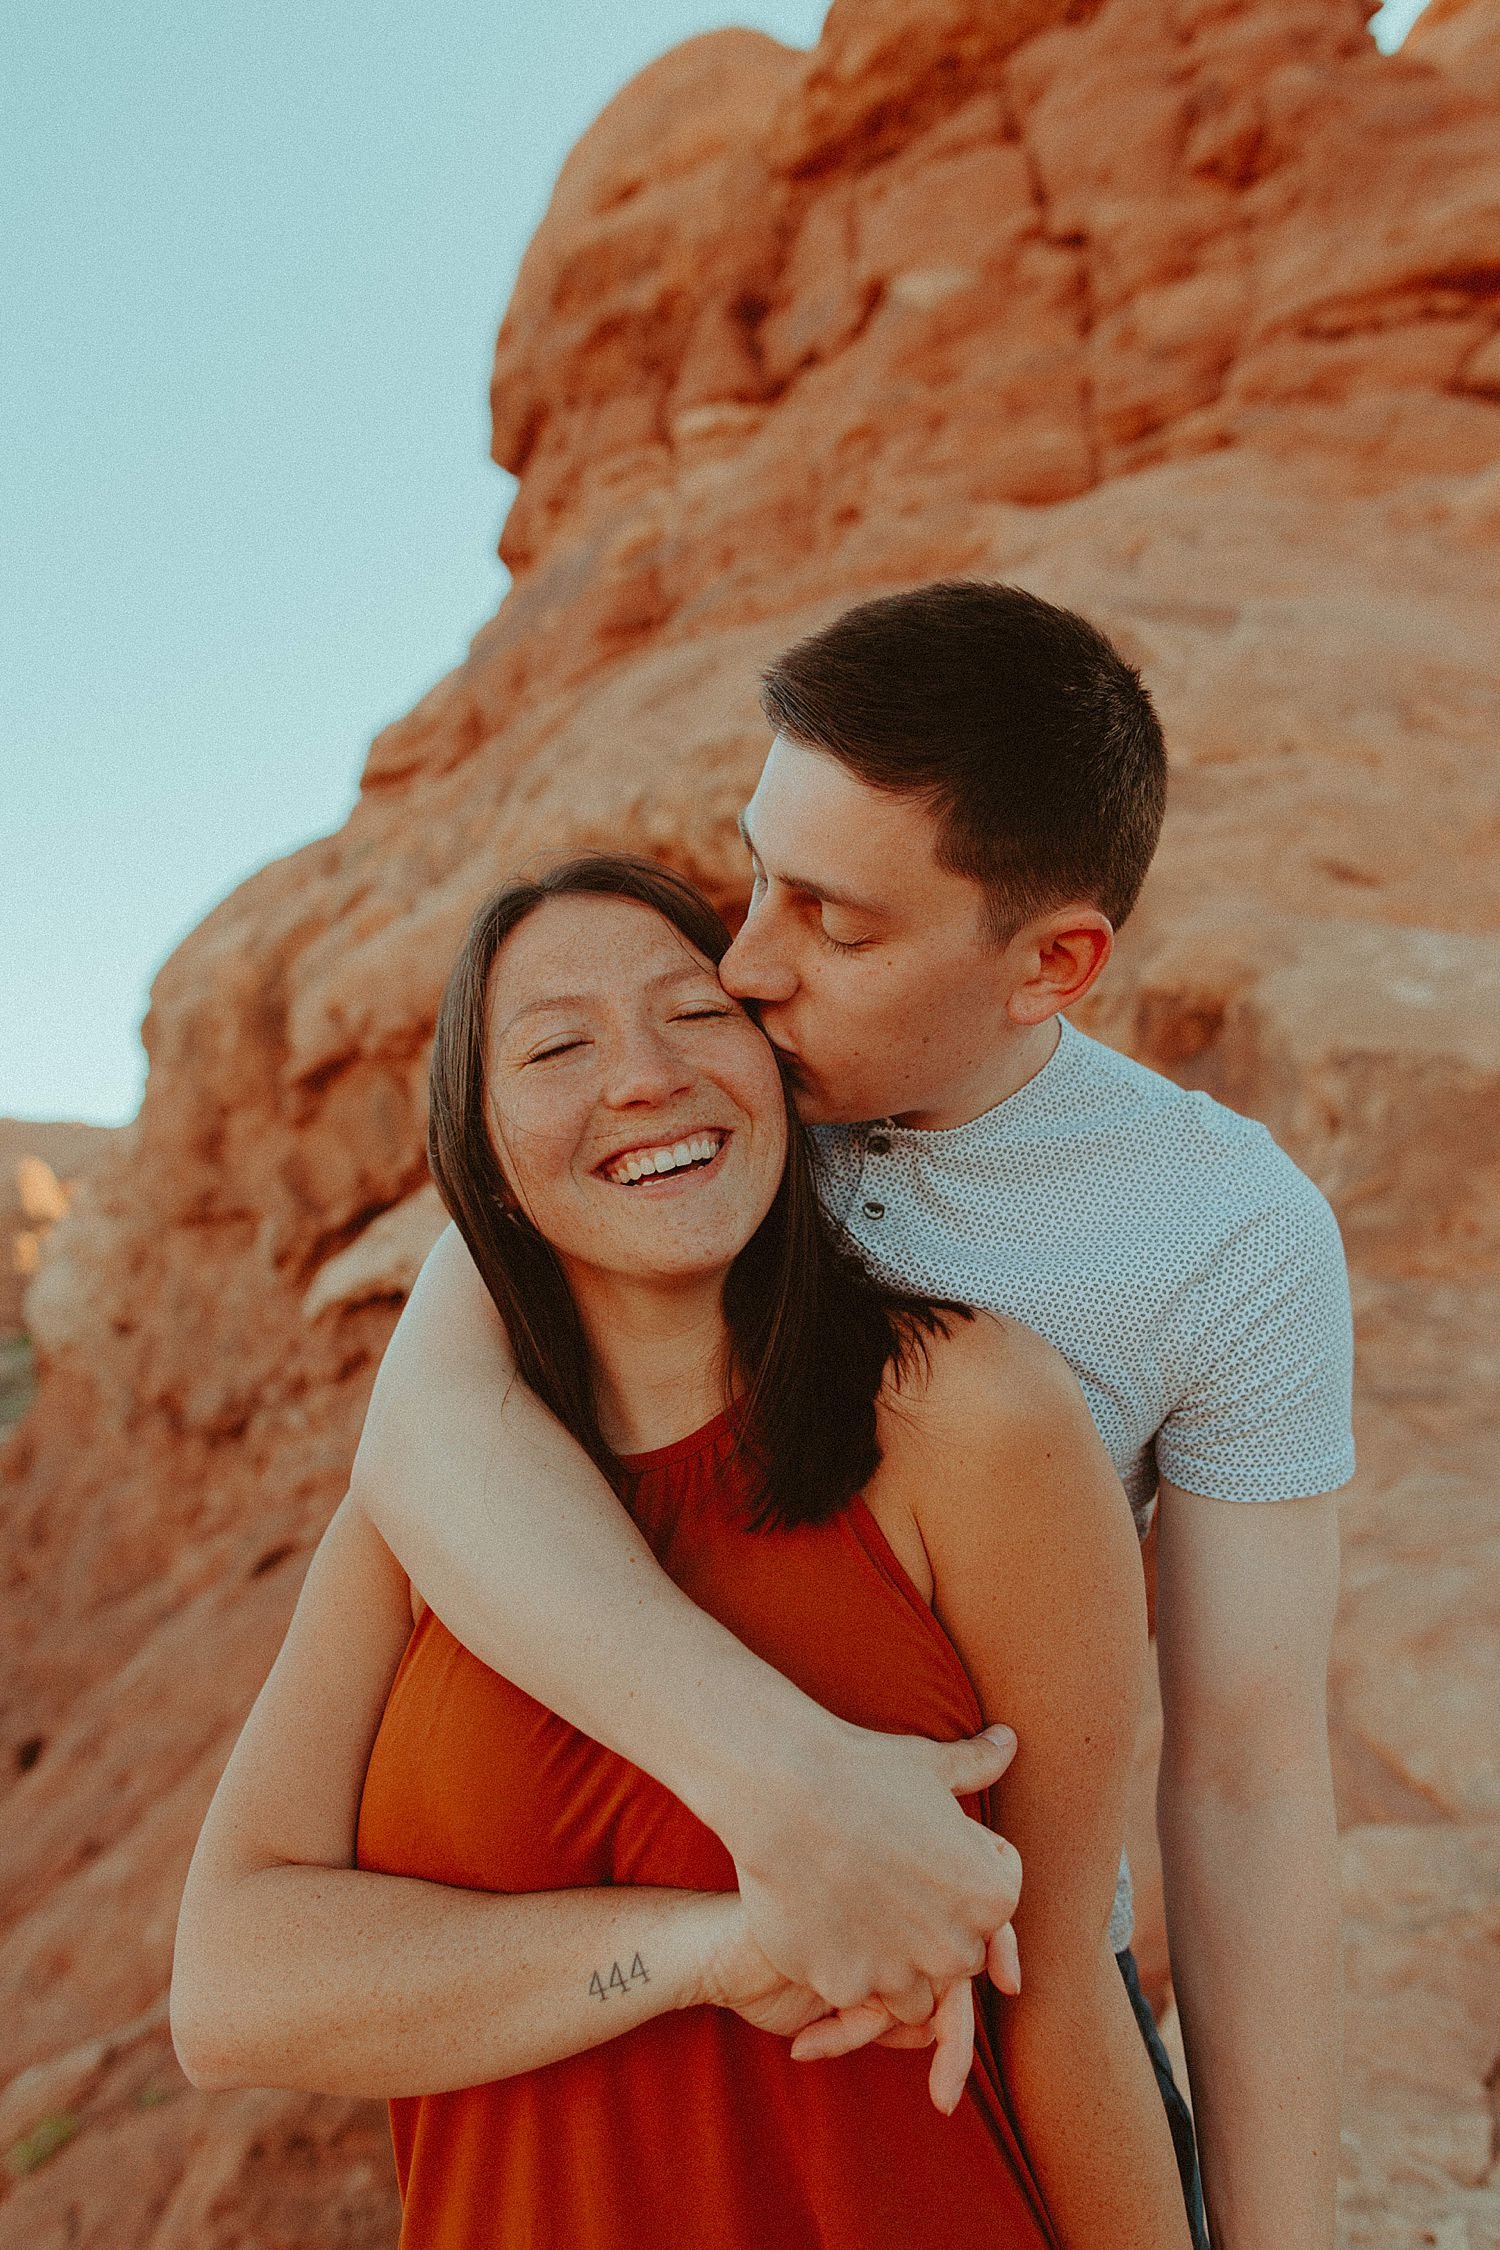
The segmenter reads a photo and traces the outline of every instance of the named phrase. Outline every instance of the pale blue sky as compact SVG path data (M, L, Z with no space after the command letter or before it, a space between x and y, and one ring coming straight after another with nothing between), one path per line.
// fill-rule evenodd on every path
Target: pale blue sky
M511 483L489 463L486 394L494 332L518 262L567 150L610 95L644 62L689 34L733 20L805 47L817 38L824 0L364 0L358 11L305 6L305 0L12 0L0 122L5 322L0 719L0 1114L124 1121L138 1105L144 1066L137 1033L151 975L185 932L246 873L344 819L369 737L453 665L504 589L494 550ZM1381 30L1402 35L1420 0L1389 0Z

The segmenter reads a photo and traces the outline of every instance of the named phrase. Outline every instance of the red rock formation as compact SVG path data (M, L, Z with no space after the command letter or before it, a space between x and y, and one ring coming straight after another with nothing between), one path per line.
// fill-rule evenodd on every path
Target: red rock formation
M69 1190L109 1138L109 1129L78 1123L0 1119L0 1342L24 1328L24 1289L38 1266L42 1237L65 1209Z
M1500 17L1491 0L1429 0L1406 39L1406 51L1426 62L1464 73L1475 87L1483 80L1491 88L1500 71Z
M346 1469L373 1368L423 1238L422 1076L438 986L471 904L500 873L541 848L604 841L660 853L736 905L745 879L732 825L764 747L753 682L763 655L857 595L955 571L1012 577L1092 614L1147 668L1173 740L1173 808L1158 870L1094 1016L1108 1037L1267 1116L1339 1204L1356 1264L1362 1317L1364 1468L1347 1504L1349 1577L1333 1687L1351 1883L1349 2243L1494 2239L1481 1981L1500 1800L1491 1739L1497 1614L1481 1344L1497 1292L1492 1172L1497 885L1492 855L1496 548L1500 541L1500 238L1493 106L1476 55L1489 52L1495 0L1447 10L1410 54L1378 56L1348 0L838 0L811 59L747 33L719 33L666 55L621 94L569 158L501 329L494 378L496 455L521 481L502 546L515 586L460 668L375 743L345 830L258 874L194 932L156 981L143 1114L78 1196L31 1302L46 1369L40 1406L8 1445L0 1706L12 1772L0 1877L0 2137L33 2158L74 2119L73 2138L0 2200L0 2244L374 2244L390 2235L379 2117L346 2104L192 2095L172 2071L160 2018L177 1890L196 1822Z

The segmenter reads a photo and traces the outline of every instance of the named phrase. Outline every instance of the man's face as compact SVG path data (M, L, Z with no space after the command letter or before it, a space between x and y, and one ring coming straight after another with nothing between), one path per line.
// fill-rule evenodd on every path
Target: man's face
M719 969L728 992L756 1004L766 1034L792 1063L800 1112L808 1122L847 1122L890 1116L920 1127L957 1123L986 1105L982 1092L1017 1033L1006 1009L1019 969L986 926L987 894L978 883L939 865L937 820L917 798L877 790L850 774L835 758L777 736L742 822L753 865L754 886L747 920Z

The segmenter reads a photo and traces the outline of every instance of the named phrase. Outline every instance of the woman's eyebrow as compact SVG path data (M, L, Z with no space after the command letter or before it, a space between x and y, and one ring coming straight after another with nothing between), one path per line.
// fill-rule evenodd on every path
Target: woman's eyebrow
M501 1026L502 1036L530 1017L547 1012L586 1007L589 1003L588 996L579 994L555 994L524 1003L514 1010Z
M500 1035L504 1036L531 1017L549 1012L576 1009L586 1010L597 1005L599 996L596 992L550 994L522 1003L500 1025ZM694 962L662 971L646 980L642 989L650 992L689 981L716 982L713 966Z

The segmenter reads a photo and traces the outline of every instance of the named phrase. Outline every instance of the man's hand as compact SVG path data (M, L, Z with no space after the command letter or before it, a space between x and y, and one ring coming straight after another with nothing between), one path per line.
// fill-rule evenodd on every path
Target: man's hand
M967 1741L945 1743L842 1726L828 1756L794 1770L791 1788L757 1790L754 1807L741 1806L732 1843L751 1931L770 1961L791 1981L815 1989L835 2011L879 2003L860 2020L866 2040L898 2024L927 2026L947 1989L987 1970L1001 1991L1019 1990L1019 1966L1010 1922L1021 1892L1020 1861L1010 1845L961 1811L956 1799L979 1795L999 1779L1015 1756L1015 1736L1001 1725ZM951 2002L942 2029L958 2026L960 2010Z

